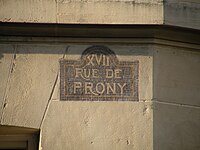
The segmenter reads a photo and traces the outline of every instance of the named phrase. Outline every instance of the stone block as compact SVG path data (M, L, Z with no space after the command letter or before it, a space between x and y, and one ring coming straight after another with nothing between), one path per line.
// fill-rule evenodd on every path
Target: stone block
M78 23L101 24L162 24L163 22L163 5L162 0L141 1L141 0L132 1L128 0L121 0L119 1L113 0L61 0L59 1L58 2L58 22L61 23Z
M96 150L109 150L113 149L117 150L132 149L140 149L151 150L153 145L152 144L152 120L152 115L151 102L95 102L87 101L83 102L77 101L51 101L41 132L41 146L43 150L66 149L81 150L79 149Z
M135 1L127 0L42 0L44 1L36 0L33 1L31 0L26 1L22 0L15 1L9 0L0 0L0 22L20 22L43 23L52 23L75 24L139 24L166 25L183 27L196 29L200 29L199 25L200 23L200 4L199 0L165 0L167 1L159 0L133 0Z
M10 82L8 86L7 97L7 105L3 112L2 120L2 124L7 125L23 126L24 127L39 128L46 108L48 102L51 97L51 95L59 70L59 59L63 57L65 50L66 46L56 46L50 45L52 46L42 45L17 45L17 51L16 56L13 62L16 66L13 66L13 70L10 77Z
M199 107L183 106L182 105L170 104L158 103L154 102L153 107L153 144L154 150L161 150L159 149L166 150L199 150L200 148L200 127L199 129L200 123L200 111Z
M23 22L42 23L56 23L56 5L55 0L19 0L15 1L11 0L1 0L0 3L0 18L1 22Z
M133 1L129 0L118 0L120 1L112 0L41 0L43 1L37 0L32 1L30 0L26 1L22 0L15 1L9 0L0 0L0 22L20 22L43 23L66 23L64 24L73 23L78 24L82 23L97 24L163 24L163 4L162 0L137 0Z
M185 1L179 0L166 0L164 4L164 24L176 26L186 27L187 28L200 29L200 1L198 0L183 0Z
M154 59L154 98L159 101L174 103L185 104L200 106L200 100L199 102L200 96L199 92L200 90L200 54L197 52L182 48L181 50L177 48L173 47L156 47L156 49Z

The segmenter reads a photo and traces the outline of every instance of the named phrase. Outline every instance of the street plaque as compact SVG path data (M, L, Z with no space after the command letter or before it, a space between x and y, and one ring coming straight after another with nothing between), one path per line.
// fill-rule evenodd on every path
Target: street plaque
M139 61L119 61L117 57L113 51L106 47L100 46L93 46L86 49L82 54L80 60L70 60L60 59L60 99L70 101L138 101L138 73Z

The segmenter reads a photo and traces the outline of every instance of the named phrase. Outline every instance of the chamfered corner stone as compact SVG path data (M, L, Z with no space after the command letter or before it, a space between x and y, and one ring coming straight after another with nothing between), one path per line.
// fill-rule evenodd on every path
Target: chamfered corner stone
M200 29L200 1L198 0L183 0L185 1L177 0L167 0L164 2L164 24L168 25L184 27L187 28Z
M200 123L200 111L199 107L188 106L188 105L182 106L184 105L170 104L153 102L153 149L156 150L161 150L159 149L166 150L187 150L189 149L196 150L200 149L200 127L199 129Z
M154 98L160 101L164 102L184 104L189 105L200 106L200 100L199 102L200 96L199 92L200 90L200 56L199 52L195 51L192 51L186 48L181 48L160 46L156 46L155 48L154 59Z

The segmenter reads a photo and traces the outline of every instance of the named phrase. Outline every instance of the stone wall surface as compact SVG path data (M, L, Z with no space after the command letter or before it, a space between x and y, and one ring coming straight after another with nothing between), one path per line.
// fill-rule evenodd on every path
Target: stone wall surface
M158 25L162 24L185 27L189 28L200 29L200 2L197 0L184 0L186 1L178 0L165 0L167 1L159 0L84 0L42 0L44 1L36 0L30 0L26 1L22 0L15 1L9 0L0 0L0 22L20 22L43 23L65 23L69 24L73 23L78 24L158 24Z
M156 150L161 150L159 149L166 150L199 150L200 148L200 128L199 130L200 122L200 108L198 107L186 106L171 104L158 103L154 103L153 106L153 134L154 144L153 149Z
M82 23L97 24L163 24L163 5L162 0L133 0L135 1L127 0L67 0L42 0L44 1L36 0L20 0L16 1L10 0L0 0L0 21L5 22L20 22L43 23L73 23L78 24Z
M75 0L64 0L58 2L58 22L61 23L83 23L106 24L161 24L162 22L162 12L163 10L162 5L162 1L160 0L143 1L135 0L137 1L125 0L120 1L112 0L93 0L89 1Z
M151 101L152 97L152 67L153 63L152 52L152 46L107 46L114 51L119 61L139 61L139 91L144 91L139 93L139 102L120 102L82 101L60 101L60 92L59 61L62 57L68 60L79 60L83 51L92 45L63 45L27 44L2 44L0 48L1 52L1 72L3 72L1 79L2 84L1 93L1 100L2 110L1 125L26 127L38 129L42 129L41 136L41 147L44 149L71 149L122 149L152 149L152 129L153 129Z
M154 88L153 111L153 129L154 149L157 150L163 149L164 150L187 150L189 149L196 150L200 149L200 128L199 130L200 122L200 93L199 95L200 87L200 55L199 51L191 51L191 49L187 49L178 47L164 46L156 46L154 56Z
M155 83L154 88L154 98L159 101L172 103L185 104L197 106L200 106L200 93L199 95L200 87L200 53L197 51L190 51L186 49L182 48L168 47L158 47L157 45L156 50L154 56L154 79Z
M0 20L3 22L25 22L44 23L56 23L56 5L55 0L41 0L43 1L37 0L19 0L15 1L11 0L0 0Z
M133 44L128 46L103 44L107 47L114 51L119 61L139 61L139 72L138 101L60 101L60 74L59 61L62 57L67 60L79 60L83 51L92 45L80 44L61 44L49 43L47 44L35 43L26 44L0 44L0 51L0 87L1 125L7 125L32 128L41 129L41 134L40 149L46 150L79 149L89 149L94 150L109 149L125 149L166 150L170 149L183 150L191 149L198 150L200 147L199 143L200 137L199 133L200 119L199 87L200 65L200 56L199 51L181 47L146 44Z
M140 69L139 70L139 91L145 91L139 93L139 102L105 101L59 101L59 83L60 79L58 80L51 100L43 124L42 122L41 147L44 149L91 149L108 149L152 149L152 130L153 126L152 121L152 110L151 106L152 92L152 57L151 46L107 46L114 51L120 61L132 61L139 60ZM65 57L68 60L79 60L83 51L91 45L73 45L68 47ZM54 139L55 135L58 138ZM54 136L48 136L53 134Z
M27 45L15 45L15 52L10 54L9 48L12 46L8 45L8 51L4 50L6 46L1 46L1 51L3 54L1 60L3 60L7 57L8 64L7 64L2 68L1 72L9 72L10 74L7 78L1 75L1 82L5 80L6 81L9 76L9 81L6 85L7 89L4 101L3 103L4 107L2 113L1 124L6 125L11 125L29 127L35 128L39 129L47 103L50 97L51 91L58 73L59 67L58 63L59 59L63 57L65 49L61 47L34 45L29 46ZM9 55L13 55L13 59L12 64L10 62ZM11 66L10 73L7 69L6 65L11 65ZM5 88L1 91L5 93ZM52 54L50 53L56 51L56 53Z
M20 0L16 1L10 0L0 0L0 22L20 22L43 23L53 23L76 24L156 24L158 25L163 24L175 26L185 27L189 28L200 29L200 4L199 0L165 0L167 1L159 0L55 0L42 0L44 1L36 0Z
M198 0L166 0L164 3L164 24L178 26L185 27L189 28L200 29L200 1Z
M151 150L153 146L152 143L152 111L150 102L143 103L143 102L88 102L79 102L71 101L62 102L53 100L50 105L46 118L42 127L42 136L41 145L43 150L58 149L58 150L65 149L70 149L77 150L81 149L94 150L107 150L142 149Z

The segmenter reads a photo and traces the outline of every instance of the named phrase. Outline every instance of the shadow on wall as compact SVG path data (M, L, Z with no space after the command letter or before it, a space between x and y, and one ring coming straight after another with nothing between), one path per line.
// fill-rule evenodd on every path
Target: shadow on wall
M154 149L157 150L161 150L159 149L166 150L199 150L200 148L200 138L199 117L199 108L187 107L180 106L176 105L172 105L160 104L155 103L154 106L153 119L154 117L153 130L153 137Z
M51 43L47 44L4 44L0 45L0 60L7 54L13 54L13 57L17 57L14 55L21 54L26 54L24 55L31 54L60 54L77 55L81 55L85 49L86 49L94 45L78 45L79 44L73 45L61 44L49 44ZM152 54L149 50L149 47L147 46L114 46L106 45L106 47L107 47L114 51L116 55L125 56L152 56ZM98 46L96 44L94 46ZM99 46L103 46L102 45L98 45Z
M155 150L158 150L162 148L164 150L169 150L167 149L174 150L187 150L191 149L196 150L200 149L200 142L199 144L200 138L199 125L194 122L189 121L185 121L174 125L172 122L171 127L165 128L165 131L162 130L162 131L158 129L157 131L156 130L154 130L154 134L158 135L158 133L156 132L163 132L161 133L163 134L154 139L155 141ZM157 123L156 121L155 123Z
M3 54L1 52L0 54L0 59L4 58L3 57ZM0 61L0 63L1 63L1 62Z
M12 46L4 45L0 45L0 65L2 63L1 60L2 59L4 58L6 54L14 54L14 47Z

